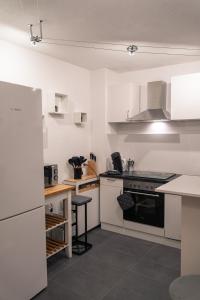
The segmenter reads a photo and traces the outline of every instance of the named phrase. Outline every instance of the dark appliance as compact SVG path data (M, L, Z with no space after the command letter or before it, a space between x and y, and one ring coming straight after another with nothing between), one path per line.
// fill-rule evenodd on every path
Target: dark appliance
M45 188L57 185L58 183L58 168L57 164L48 164L50 165L45 165L44 168L44 184Z
M124 220L126 220L140 223L157 227L164 228L164 194L155 191L156 188L164 183L152 181L147 179L145 180L132 180L124 179L124 185L123 192L128 195L132 197L134 204L131 208L123 211L123 216Z
M113 165L115 171L117 171L121 173L123 172L122 161L121 156L119 152L115 152L111 154L112 161Z

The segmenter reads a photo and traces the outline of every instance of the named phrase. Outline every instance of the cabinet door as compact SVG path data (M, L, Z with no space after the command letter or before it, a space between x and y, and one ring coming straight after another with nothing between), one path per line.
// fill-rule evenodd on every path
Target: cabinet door
M10 300L12 299L19 300L31 299L43 289L47 286L46 253L45 221L44 206L19 215L17 216L0 221L0 238L1 242L0 253L0 300Z
M105 179L103 183L101 181L100 188L100 218L101 222L102 222L114 225L121 226L123 225L123 213L118 203L117 198L123 190L123 184L122 180L114 179L110 179L110 180L114 180L109 182L108 178L108 181L105 185Z
M115 85L109 87L108 90L108 95L107 118L108 122L125 122L131 117L139 112L139 97L140 91L139 86L129 83L127 84Z
M87 213L87 224L88 230L89 230L99 225L100 223L99 201L99 200L99 189L98 187L94 189L79 193L79 195L84 196L91 197L92 199L92 201L88 203L87 208L88 212ZM78 234L80 235L84 233L85 229L85 208L84 206L80 206L79 208L78 206Z
M173 77L171 80L171 119L173 120L196 119L200 119L200 73L193 73L195 74L190 74L181 76Z
M165 236L168 238L177 240L181 240L181 196L175 195L166 194L165 197Z

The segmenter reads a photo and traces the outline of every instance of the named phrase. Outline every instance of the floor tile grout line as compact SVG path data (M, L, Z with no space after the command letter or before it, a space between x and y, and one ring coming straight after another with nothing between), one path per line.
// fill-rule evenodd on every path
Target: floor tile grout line
M150 249L149 250L144 256L145 257L143 257L139 260L141 261L144 259L145 259L146 256L152 251L156 248L162 245L163 244L157 244L159 245L154 245L154 247ZM165 266L155 262L153 260L151 261L158 265L162 266L168 269L169 270L175 271L178 269L171 268L173 267Z
M164 283L158 280L154 279L153 279L149 276L144 275L144 273L140 273L135 270L130 269L130 265L133 268L137 265L147 257L150 252L162 245L158 244L154 244L156 243L148 245L150 248L146 251L144 252L142 256L138 258L136 263L135 264L129 264L128 268L118 268L119 269L121 269L121 273L120 277L115 280L110 286L106 286L105 290L102 290L102 291L104 295L98 295L97 300L101 300L105 299L108 294L117 287L126 275L126 274L133 273L137 274L142 277L147 279L148 280L152 280L159 286L163 286L164 288ZM59 285L58 286L62 288L62 290L71 291L71 289L58 281L56 281L56 276L62 272L78 264L79 263L81 258L76 258L75 261L65 265L62 269L63 270L57 270L54 275L54 276L51 277L50 282L54 282ZM107 244L106 243L110 240L114 240L115 236L110 236L112 237L106 237L103 241L94 246L98 248L100 247ZM113 249L111 250L128 256L130 256L128 257L135 256L130 253L124 252L123 250ZM93 253L89 251L88 255L95 259L98 259L97 256L93 255ZM176 271L175 269L158 264L152 260L155 264L162 266L170 270ZM112 267L117 269L117 263L111 263ZM88 274L91 272L81 270L82 274ZM137 294L134 298L141 294L131 289L133 293ZM123 244L123 239L124 235L120 235L119 241L121 239ZM90 296L87 300L91 300ZM79 293L77 293L78 297ZM96 300L96 296L95 299L91 299ZM139 243L139 238L138 241ZM101 261L103 260L98 260Z
M128 272L126 271L125 270L123 274L118 281L113 284L113 285L109 290L103 297L104 298L99 299L102 300L116 287L122 280L125 275L124 273Z
M138 264L143 260L144 260L147 255L154 249L160 246L160 244L153 244L150 249L143 255L139 258L138 257L138 261L131 267L135 267ZM52 280L59 274L63 271L75 265L79 262L80 258L78 258L77 261L73 262L68 265L64 266L65 267L61 270L57 270L55 274L49 279ZM107 237L103 242L96 245L96 247L103 246L101 245L107 242L107 240L117 237L115 235L113 236L110 237L112 238ZM131 254L120 250L114 250L114 251L119 253L124 254L131 257L131 256L135 256ZM134 272L131 268L130 266L126 269L123 270L125 271L129 271ZM116 264L112 264L111 262L112 267L116 268L117 270ZM89 253L95 260L96 258L92 253ZM84 271L82 271L83 273L87 274L90 272ZM119 233L119 235L123 240L124 235L120 235ZM173 270L175 269L171 268L168 267L169 270ZM118 234L117 235L118 237Z
M82 259L79 257L78 256L77 261L73 262L70 262L68 265L64 266L62 270L57 270L55 273L50 279L51 280L57 275L61 272L74 265L80 261L78 260ZM104 242L100 243L97 245L95 246L98 247L100 246L105 242L107 241L102 241ZM74 258L67 258L66 256L66 259L68 259L72 260ZM105 238L108 239L110 238Z
M64 266L62 270L57 270L52 278L49 279L51 280L57 275L68 268L71 267L77 263L79 262L77 261L73 262L70 262L68 265ZM67 258L66 256L66 259L73 259L71 258ZM78 260L80 260L79 257Z
M125 255L134 257L134 255L132 254L119 249L114 249L113 251L123 254L125 254ZM152 249L153 248L157 247L159 245L155 245L151 246L151 247L144 255L143 257L142 255L142 258L146 256Z
M141 275L140 276L145 278L149 280L149 279L161 286L162 286L166 285L162 282L158 281L153 278L151 278L143 274L139 273L135 271L136 272L130 271L133 273Z

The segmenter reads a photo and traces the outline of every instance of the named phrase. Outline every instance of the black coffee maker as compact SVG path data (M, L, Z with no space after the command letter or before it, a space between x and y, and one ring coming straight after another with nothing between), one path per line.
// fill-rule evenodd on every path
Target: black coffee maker
M112 161L114 169L114 170L119 172L120 173L124 172L123 171L122 162L121 156L119 152L115 152L111 154Z

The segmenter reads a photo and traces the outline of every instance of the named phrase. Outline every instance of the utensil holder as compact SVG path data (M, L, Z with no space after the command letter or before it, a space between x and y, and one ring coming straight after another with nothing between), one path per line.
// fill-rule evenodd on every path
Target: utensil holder
M81 179L82 177L83 172L82 171L82 167L76 167L78 168L74 168L74 179Z

